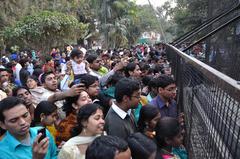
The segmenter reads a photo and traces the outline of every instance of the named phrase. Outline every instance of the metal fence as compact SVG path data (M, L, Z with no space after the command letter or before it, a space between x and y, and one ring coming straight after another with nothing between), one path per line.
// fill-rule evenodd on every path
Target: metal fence
M240 103L240 86L237 81L216 70L200 61L183 53L173 46L167 44L166 47L167 56L171 63L172 68L177 84L179 92L178 95L178 106L185 113L186 127L186 146L189 152L189 158L198 159L208 158L215 159L235 159L240 158Z
M240 38L240 0L212 0L211 3L212 3L209 9L210 15L214 15L212 17L210 16L208 20L188 33L171 43L183 50L188 54L195 57L214 68L236 80L240 80L240 69L239 65L240 59L240 44L239 46Z

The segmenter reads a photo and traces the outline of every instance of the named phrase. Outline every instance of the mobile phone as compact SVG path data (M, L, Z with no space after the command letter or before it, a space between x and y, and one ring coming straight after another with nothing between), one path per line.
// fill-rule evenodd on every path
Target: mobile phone
M80 84L81 83L81 79L77 78L79 79L76 79L74 80L74 84Z
M38 130L37 133L38 134L42 133L40 134L42 134L38 141L38 143L46 137L46 128L42 128Z
M74 84L79 84L78 88L79 87L85 87L85 85L84 80L79 79L75 79L77 80L74 80Z
M85 84L81 83L80 83L78 87L85 88Z

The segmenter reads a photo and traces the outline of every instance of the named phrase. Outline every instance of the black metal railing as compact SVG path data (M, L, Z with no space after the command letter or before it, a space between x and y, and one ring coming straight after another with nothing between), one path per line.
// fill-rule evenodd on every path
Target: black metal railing
M198 27L187 33L170 44L180 48L184 52L202 61L210 66L227 75L236 80L240 80L240 69L239 65L240 59L240 44L239 46L240 38L240 0L230 0L229 3L231 3L224 12L208 20L204 23Z
M187 55L171 45L166 44L166 50L169 61L170 61L174 76L177 82L178 90L178 107L185 113L186 129L186 146L189 152L189 158L200 159L210 158L213 159L236 159L240 158L240 86L238 82L213 68L194 58Z
M178 38L174 40L171 44L175 46L179 46L184 43L189 41L192 37L196 37L198 33L200 33L207 30L210 26L224 18L233 13L240 8L240 1L233 1L230 9L225 10L219 14L212 18L208 19L200 25L194 28L188 32Z

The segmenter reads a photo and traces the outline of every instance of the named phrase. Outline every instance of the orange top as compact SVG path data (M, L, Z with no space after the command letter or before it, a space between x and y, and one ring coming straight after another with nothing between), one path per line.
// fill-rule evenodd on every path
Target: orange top
M60 145L62 141L68 141L71 137L72 130L77 124L77 118L75 114L71 113L72 114L69 114L66 118L61 121L57 129L56 136L56 144L59 145Z

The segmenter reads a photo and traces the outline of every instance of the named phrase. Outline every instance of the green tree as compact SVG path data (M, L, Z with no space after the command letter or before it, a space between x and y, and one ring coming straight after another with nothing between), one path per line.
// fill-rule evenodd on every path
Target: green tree
M134 24L135 23L131 23L132 17L133 17L135 13L134 11L136 7L137 7L135 3L128 0L100 0L96 2L98 4L96 10L98 10L98 16L97 18L100 24L100 25L99 29L102 34L104 38L104 45L107 49L109 47L113 47L126 46L129 42L128 35L130 34L128 28L130 24Z
M73 16L72 16L57 12L44 11L35 14L23 17L22 19L16 22L16 24L10 27L6 27L3 33L4 38L8 45L12 45L16 45L15 44L44 51L44 52L49 51L51 47L56 46L62 46L69 43L76 41L76 39L84 35L87 30L88 26L85 24L77 22L79 21Z
M142 32L153 30L159 30L157 19L153 18L155 14L150 6L137 6L135 1L127 0L40 0L7 0L3 1L0 1L0 45L10 44L8 45L17 44L27 47L31 46L35 48L32 41L39 40L34 37L39 35L35 33L32 35L28 33L24 38L23 34L27 32L19 30L27 30L19 27L21 21L23 22L24 17L28 15L35 15L46 10L50 12L58 12L75 17L80 24L88 24L88 27L84 33L77 37L78 42L81 43L86 39L91 42L96 37L104 37L103 41L106 47L119 47L134 44ZM56 37L54 40L54 45L62 44L63 39ZM18 28L11 33L9 30L14 27ZM12 41L14 36L17 37L18 41ZM42 26L42 21L38 21L38 25ZM28 26L28 28L32 28L32 26ZM19 40L21 34L22 38ZM38 45L42 44L40 41ZM75 38L69 38L74 40Z
M176 2L177 4L175 8L173 9L171 14L172 14L174 22L177 24L176 32L177 36L179 36L185 33L195 27L203 23L207 18L208 2L210 0L177 0Z
M95 14L94 7L93 9L91 3L89 3L93 0L40 0L42 1L36 0L8 0L4 1L0 1L0 21L1 19L0 28L0 47L5 44L4 43L4 42L1 31L6 27L12 26L13 25L19 20L23 17L27 15L31 15L46 10L53 12L55 11L67 14L76 17L78 21L82 23L89 24L88 34L87 32L85 36L83 36L79 37L78 41L82 41L85 37L91 37L91 35L93 35L95 30L94 19L96 19Z

